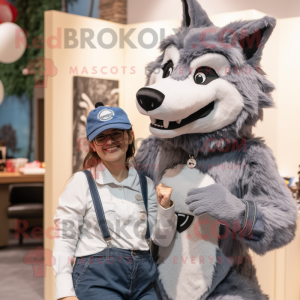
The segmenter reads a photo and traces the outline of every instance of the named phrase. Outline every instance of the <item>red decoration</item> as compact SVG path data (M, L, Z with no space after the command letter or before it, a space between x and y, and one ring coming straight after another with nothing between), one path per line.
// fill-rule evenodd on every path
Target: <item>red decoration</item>
M0 24L6 22L15 22L16 19L18 14L16 7L9 2L5 0L0 0Z

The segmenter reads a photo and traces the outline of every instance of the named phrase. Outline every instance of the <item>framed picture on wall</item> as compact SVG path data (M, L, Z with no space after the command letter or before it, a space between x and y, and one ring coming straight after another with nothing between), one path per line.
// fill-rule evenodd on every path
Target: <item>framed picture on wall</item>
M73 80L73 160L72 164L74 173L82 169L83 162L88 150L88 143L86 137L86 119L90 111L94 109L97 102L103 102L103 104L112 107L119 106L119 81L98 78L94 78L75 76Z

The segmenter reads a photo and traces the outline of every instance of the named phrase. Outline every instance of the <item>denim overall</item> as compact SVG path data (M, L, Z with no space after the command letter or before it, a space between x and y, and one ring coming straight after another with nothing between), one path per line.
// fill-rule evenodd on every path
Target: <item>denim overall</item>
M115 300L119 299L142 300L158 300L155 292L154 285L157 275L157 268L150 251L131 250L116 248L111 246L111 239L101 201L94 179L89 171L85 170L84 172L87 178L89 185L99 225L104 238L107 243L107 247L100 252L95 254L81 257L77 257L72 274L73 283L76 295L79 300ZM147 181L145 176L139 174L143 200L148 213ZM150 238L149 224L147 224L146 238L149 244Z

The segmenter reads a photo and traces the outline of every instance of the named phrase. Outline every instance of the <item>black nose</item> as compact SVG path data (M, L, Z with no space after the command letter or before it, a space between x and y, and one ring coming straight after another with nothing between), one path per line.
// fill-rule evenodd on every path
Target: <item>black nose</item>
M141 88L137 93L136 97L138 102L140 105L144 110L149 111L153 110L159 107L162 103L165 97L165 95L159 91L155 89L149 88Z

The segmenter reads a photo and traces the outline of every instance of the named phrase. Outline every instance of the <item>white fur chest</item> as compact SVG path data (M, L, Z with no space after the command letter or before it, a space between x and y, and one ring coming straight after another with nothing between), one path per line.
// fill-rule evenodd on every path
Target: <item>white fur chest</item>
M217 262L216 253L218 246L218 241L219 223L208 214L205 214L194 218L188 229L185 221L178 223L186 229L181 232L177 231L174 239L170 246L165 248L160 247L159 252L159 277L170 300L180 300L184 299L197 300L208 290L211 285L215 267ZM185 214L192 215L185 203L187 192L192 188L198 188L207 186L215 183L212 177L206 174L201 173L198 169L191 169L184 165L179 165L174 169L168 169L162 178L161 182L173 188L171 198L175 204L175 210L182 219Z

